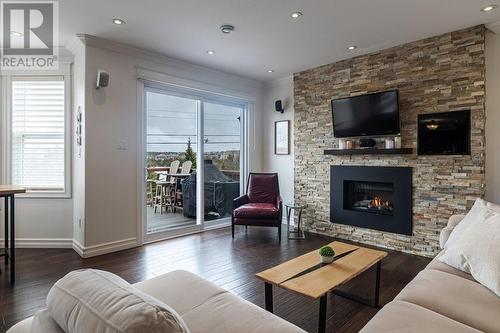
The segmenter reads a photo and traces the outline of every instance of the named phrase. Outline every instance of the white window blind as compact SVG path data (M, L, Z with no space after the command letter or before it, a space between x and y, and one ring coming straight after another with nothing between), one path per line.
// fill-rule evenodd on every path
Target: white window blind
M63 77L55 79L17 79L12 81L12 87L11 104L12 108L11 121L11 170L12 184L21 185L32 191L42 191L65 192L65 86Z

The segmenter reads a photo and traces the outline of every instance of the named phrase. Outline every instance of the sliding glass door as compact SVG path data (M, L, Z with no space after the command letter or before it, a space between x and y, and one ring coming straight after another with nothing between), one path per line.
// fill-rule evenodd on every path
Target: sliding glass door
M242 130L242 119L244 111L244 107L240 105L225 104L214 102L204 102L203 124L204 130L204 185L205 197L204 216L206 221L211 220L217 220L230 217L232 209L233 199L239 196L240 192L242 156L241 152Z
M246 104L235 100L155 87L146 87L144 92L145 126L145 192L145 240L157 239L189 231L201 230L205 225L229 222L233 198L239 196L243 187L241 183L245 156L244 149L245 134Z
M147 233L149 234L197 224L196 213L196 199L193 195L192 188L188 185L196 181L197 144L198 128L199 101L195 99L169 94L167 92L155 89L147 89L145 93L147 121L146 132L146 168L147 172L146 189ZM183 197L183 186L186 195Z

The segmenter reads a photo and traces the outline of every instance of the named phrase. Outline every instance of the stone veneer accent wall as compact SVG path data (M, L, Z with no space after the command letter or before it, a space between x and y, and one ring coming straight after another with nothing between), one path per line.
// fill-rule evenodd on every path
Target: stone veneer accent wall
M309 204L304 219L305 230L425 256L433 256L439 252L439 231L445 226L450 215L468 212L476 197L484 196L485 157L485 27L477 26L341 61L294 74L295 117L294 121L295 141L295 201ZM330 223L329 218L329 196L336 193L329 193L329 173L331 165L407 166L413 167L413 236L406 236ZM414 155L378 155L336 156L324 155L323 150L337 147L338 143L333 135L330 103L332 99L399 88L400 103L402 147L412 147L416 150ZM460 110L471 109L471 156L416 156L417 114Z

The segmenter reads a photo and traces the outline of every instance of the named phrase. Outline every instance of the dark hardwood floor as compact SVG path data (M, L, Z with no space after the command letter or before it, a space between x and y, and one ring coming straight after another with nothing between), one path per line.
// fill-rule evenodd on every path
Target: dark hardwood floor
M264 283L254 277L255 273L314 249L331 241L331 237L309 234L306 241L289 241L284 237L280 246L277 241L276 228L249 228L247 232L242 227L237 229L236 237L232 241L230 229L226 228L155 243L141 247L120 252L87 259L80 258L72 249L18 249L17 254L17 281L15 286L11 288L1 257L0 292L0 333L4 331L16 322L32 315L38 310L44 308L46 296L52 284L69 271L81 268L96 268L110 271L122 277L132 284L176 269L184 269L197 274L259 306L264 307ZM388 250L389 256L383 260L380 296L381 306L392 300L401 289L421 270L427 265L429 259ZM274 295L275 314L310 332L317 331L319 302L276 288ZM328 316L327 331L344 332L358 332L375 314L377 310L337 296L330 296L328 302ZM375 272L371 269L344 286L343 289L367 297L373 296Z

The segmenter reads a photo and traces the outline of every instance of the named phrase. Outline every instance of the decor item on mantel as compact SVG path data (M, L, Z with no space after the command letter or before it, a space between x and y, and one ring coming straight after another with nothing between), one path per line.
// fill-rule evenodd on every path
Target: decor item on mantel
M400 149L402 147L401 138L400 136L396 136L395 138L394 136L395 147L396 149Z
M385 141L385 149L394 149L395 147L395 142L393 138L386 138Z
M376 142L374 139L370 138L361 138L359 141L359 147L364 149L365 148L372 148L376 146Z
M289 145L290 139L289 141L289 136L290 120L284 121L275 121L275 155L286 155L290 154Z
M325 264L329 264L333 262L335 256L335 252L332 247L328 246L322 246L319 251L321 262L321 263Z
M352 140L340 139L339 142L339 149L353 149L353 142Z

